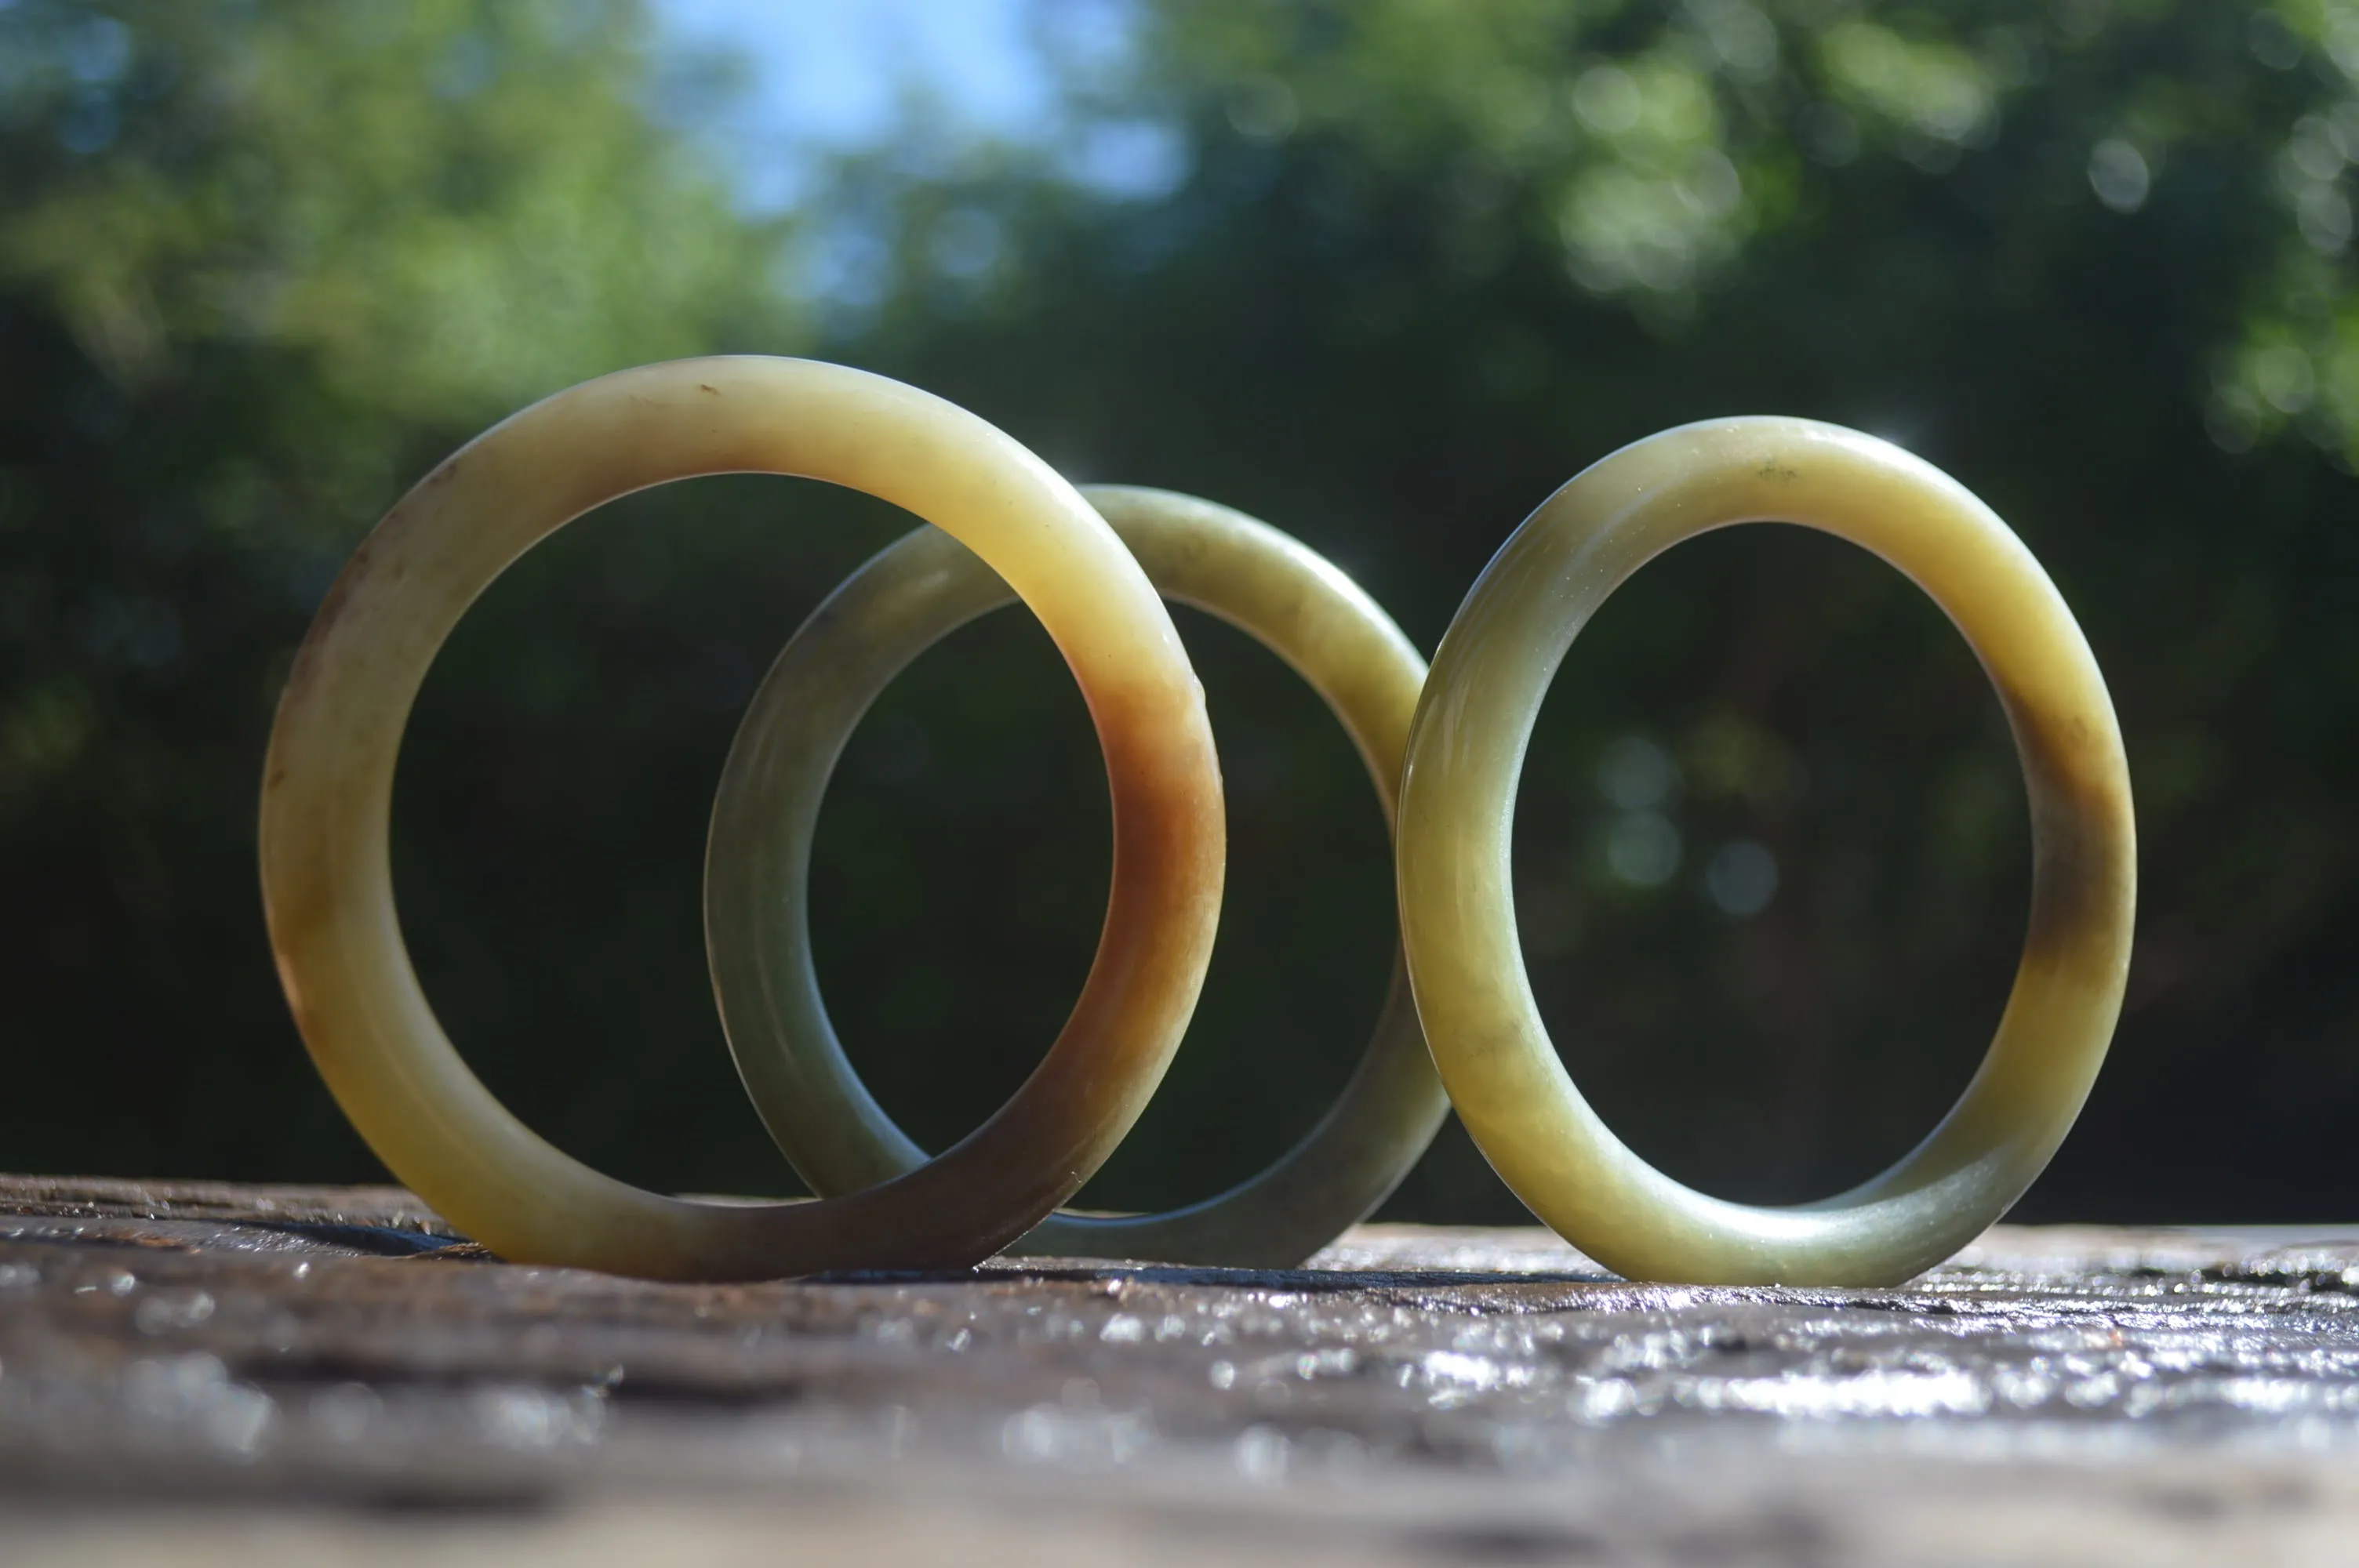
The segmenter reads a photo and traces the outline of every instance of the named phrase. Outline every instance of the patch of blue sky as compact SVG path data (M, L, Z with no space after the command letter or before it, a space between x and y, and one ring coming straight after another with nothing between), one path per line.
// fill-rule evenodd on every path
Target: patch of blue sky
M745 205L756 211L783 211L809 196L832 157L882 151L918 159L953 160L962 151L991 143L1035 152L1064 178L1112 198L1145 199L1166 193L1186 177L1185 145L1176 127L1150 117L1077 112L1069 82L1101 89L1128 70L1136 26L1129 0L652 0L659 47L683 67L673 90L700 100L679 107L722 141ZM692 69L692 61L723 56L737 62L734 81Z

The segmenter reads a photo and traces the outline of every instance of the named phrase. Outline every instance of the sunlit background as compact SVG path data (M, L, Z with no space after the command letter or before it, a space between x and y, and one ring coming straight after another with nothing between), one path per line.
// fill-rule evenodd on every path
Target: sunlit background
M2141 814L2141 938L2123 1029L2091 1106L2024 1218L2348 1219L2359 1192L2344 1147L2359 1095L2359 278L2351 243L2359 134L2359 6L2335 0L1968 0L1935 10L1857 0L850 0L370 5L363 0L0 0L0 1169L307 1181L380 1174L314 1078L276 990L252 871L254 801L272 706L312 608L370 523L443 452L532 398L625 364L715 350L816 354L897 375L968 405L1072 476L1201 492L1293 531L1353 572L1429 653L1487 556L1557 483L1627 439L1712 415L1783 411L1861 426L1945 466L2011 520L2081 614L2122 711ZM1651 565L1582 634L1543 713L1519 806L1516 902L1537 992L1574 1076L1617 1131L1674 1174L1725 1196L1789 1202L1833 1193L1906 1151L1964 1085L1998 1017L2024 928L2028 827L2005 719L1963 643L1912 586L1848 546L1791 528L1716 534ZM835 581L913 520L813 483L735 478L681 484L601 510L518 565L469 616L427 684L402 762L394 843L407 935L444 1024L492 1086L555 1141L621 1176L676 1190L799 1191L736 1087L704 981L699 897L706 811L737 717L770 657ZM1072 683L1029 618L1006 611L951 637L883 698L843 760L821 826L813 901L821 974L846 1044L888 1109L936 1147L987 1115L1052 1037L1089 962L1108 863L1103 768ZM1201 1196L1270 1160L1332 1099L1373 1024L1391 957L1391 881L1377 804L1333 720L1270 654L1182 610L1221 741L1232 816L1231 890L1205 1002L1163 1095L1086 1200L1123 1207ZM1407 1218L1509 1220L1519 1212L1454 1125L1386 1211Z

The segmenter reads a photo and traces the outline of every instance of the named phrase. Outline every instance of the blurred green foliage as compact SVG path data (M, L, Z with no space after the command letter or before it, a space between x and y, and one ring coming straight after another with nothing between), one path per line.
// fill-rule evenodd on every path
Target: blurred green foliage
M1832 418L1895 438L1959 475L2021 531L2083 619L2121 707L2142 811L2142 930L2128 1014L2091 1111L2025 1212L2098 1217L2348 1217L2359 1189L2334 1152L2359 1097L2359 288L2350 210L2359 148L2359 6L2337 3L1462 0L1146 3L1119 57L1062 49L1055 5L1039 13L1069 92L1057 136L1021 147L908 142L842 162L796 212L771 219L733 208L698 120L727 72L682 76L628 5L0 3L0 1164L319 1179L371 1169L310 1075L275 993L252 885L250 815L270 702L311 606L367 524L444 449L530 397L620 364L715 348L811 352L885 370L968 404L1079 479L1164 484L1243 506L1331 553L1430 648L1489 552L1556 483L1617 444L1695 417L1767 410ZM1999 1010L2022 929L2027 831L2006 730L1972 657L1914 588L1848 547L1788 528L1745 528L1692 544L1648 569L1582 635L1541 719L1518 823L1518 899L1536 988L1582 1087L1643 1153L1716 1193L1799 1200L1862 1177L1920 1136L1968 1076ZM792 1190L734 1090L701 988L697 881L704 809L741 701L801 613L906 517L803 482L734 479L676 486L604 509L517 567L461 629L422 697L397 801L397 870L418 965L455 1039L536 1126L619 1174L677 1187ZM1105 871L1103 785L1082 706L1035 626L1003 612L919 664L863 727L823 822L814 890L821 973L854 1056L922 1140L954 1139L1038 1057L1086 968ZM1091 1195L1110 1205L1169 1202L1248 1173L1318 1115L1374 1021L1391 932L1381 824L1348 747L1312 697L1245 639L1186 614L1232 788L1232 892L1200 1022L1164 1096ZM1516 1209L1453 1130L1395 1205L1428 1217L1509 1218Z

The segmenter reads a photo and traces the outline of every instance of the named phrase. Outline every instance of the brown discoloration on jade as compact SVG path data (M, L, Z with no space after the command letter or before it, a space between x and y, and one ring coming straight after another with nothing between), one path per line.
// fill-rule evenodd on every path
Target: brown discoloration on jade
M2041 721L2014 693L2001 693L2034 805L2034 884L2024 946L2026 963L2052 963L2086 949L2091 934L2104 930L2125 903L2125 888L2134 889L2136 871L2131 807L2124 777L2111 775L2085 717L2074 716L2065 735L2055 719Z

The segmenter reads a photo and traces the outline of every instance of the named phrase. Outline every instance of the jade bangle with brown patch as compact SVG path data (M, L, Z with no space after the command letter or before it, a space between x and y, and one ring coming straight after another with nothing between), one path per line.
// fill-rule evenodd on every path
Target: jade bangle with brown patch
M1680 427L1625 448L1574 478L1520 526L1473 588L1436 655L1409 745L1396 849L1403 940L1417 1000L1440 1072L1470 1133L1517 1197L1568 1240L1625 1277L1713 1283L1890 1284L1944 1260L2004 1213L2040 1172L2073 1122L2105 1054L2123 997L2135 900L2135 824L2121 736L2098 665L2063 600L2030 553L1996 516L1953 480L1894 446L1851 430L1793 418L1738 418ZM1791 1207L1745 1206L1697 1193L1647 1165L1608 1130L1573 1086L1544 1027L1521 960L1509 875L1516 783L1538 705L1577 632L1613 589L1655 554L1697 533L1750 520L1783 520L1824 530L1874 551L1921 586L1960 627L1993 680L2015 734L2031 804L2034 875L2029 928L2016 982L1984 1062L1952 1110L1914 1151L1880 1176L1829 1200Z
M1157 1087L1192 1010L1210 956L1223 879L1224 836L1221 784L1201 692L1164 605L1116 535L1075 492L1030 453L973 416L910 387L840 366L735 356L622 371L553 395L479 437L417 485L363 543L314 619L280 704L266 763L259 846L269 930L287 994L312 1056L348 1118L397 1177L460 1228L506 1259L673 1279L764 1278L835 1269L961 1265L995 1252L1070 1196L1115 1147ZM404 723L431 658L470 602L514 557L571 518L605 501L666 481L720 472L770 472L827 479L898 503L971 543L1039 616L1081 683L1107 761L1114 838L1111 900L1096 960L1070 1020L1035 1074L978 1131L922 1169L856 1195L826 1202L743 1206L687 1201L626 1186L568 1157L519 1123L467 1069L435 1020L402 945L387 869L387 806Z
M848 738L878 693L919 654L955 628L1011 600L1010 589L975 555L939 530L925 528L897 542L851 577L791 640L748 708L723 776L708 845L707 935L714 987L742 1077L774 1138L817 1194L855 1193L919 1167L927 1157L873 1100L845 1056L820 992L810 945L808 887L812 838L828 780ZM1424 662L1382 610L1329 562L1277 530L1207 502L1150 490L1100 488L1082 492L1114 526L1160 592L1223 617L1276 651L1329 702L1362 754L1390 826L1400 759L1424 675ZM1169 1214L1116 1217L1056 1215L1016 1244L1017 1251L1246 1266L1291 1266L1374 1209L1420 1157L1447 1111L1397 962L1390 993L1361 1065L1326 1117L1274 1166L1224 1194Z

